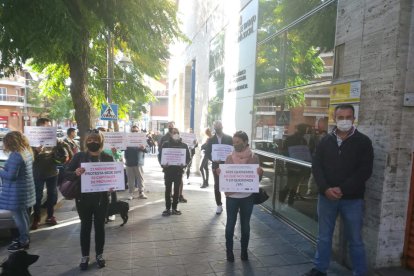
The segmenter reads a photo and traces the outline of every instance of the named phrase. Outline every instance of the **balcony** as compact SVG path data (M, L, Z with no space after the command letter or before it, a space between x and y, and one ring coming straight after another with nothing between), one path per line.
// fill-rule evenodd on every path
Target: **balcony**
M24 96L12 95L6 95L2 94L4 95L0 95L0 105L5 106L24 106Z

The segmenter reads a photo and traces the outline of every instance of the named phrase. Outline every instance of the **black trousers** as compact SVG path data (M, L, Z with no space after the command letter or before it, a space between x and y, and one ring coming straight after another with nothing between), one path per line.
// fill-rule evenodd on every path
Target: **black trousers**
M81 222L80 240L82 256L89 256L90 250L90 243L91 237L92 223L94 224L95 238L95 251L97 256L103 253L105 241L105 219L107 211L108 203L108 194L105 192L99 192L97 193L83 193L80 197L76 199L76 205L77 209Z
M169 174L165 173L164 175L165 185L165 197L166 209L171 209L171 194L173 183L174 185L174 191L173 196L172 209L177 209L179 193L180 186L182 181L182 173Z

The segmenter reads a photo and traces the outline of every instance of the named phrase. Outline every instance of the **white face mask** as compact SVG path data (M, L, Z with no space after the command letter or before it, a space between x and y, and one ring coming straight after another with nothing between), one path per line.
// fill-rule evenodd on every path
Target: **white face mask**
M171 137L176 141L180 139L180 135L179 134L175 134Z
M352 124L352 120L338 120L336 124L338 129L341 131L345 132L349 131L352 127L353 123Z

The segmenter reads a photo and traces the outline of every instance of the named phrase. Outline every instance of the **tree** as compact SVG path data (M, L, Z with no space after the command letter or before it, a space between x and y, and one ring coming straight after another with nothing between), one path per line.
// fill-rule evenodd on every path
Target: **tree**
M136 70L141 75L157 76L162 70L164 61L168 56L168 45L171 40L180 36L175 15L176 11L174 3L168 0L104 0L0 0L0 47L2 55L0 68L6 74L12 74L24 64L28 59L32 59L34 64L68 66L69 75L71 80L70 92L75 110L75 116L81 135L92 126L91 117L92 104L88 88L88 70L92 69L89 62L91 49L103 44L106 35L111 34L116 48L130 56Z

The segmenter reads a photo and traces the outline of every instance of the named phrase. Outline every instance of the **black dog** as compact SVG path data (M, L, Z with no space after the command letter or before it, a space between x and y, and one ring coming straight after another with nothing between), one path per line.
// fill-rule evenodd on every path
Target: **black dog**
M109 221L109 216L116 215L114 214L119 214L123 220L123 223L119 226L122 226L127 223L128 219L129 204L126 202L121 201L117 201L115 202L111 202L108 206L107 212L106 223Z
M18 251L9 255L8 259L4 262L1 264L2 270L1 276L29 276L31 275L28 270L29 266L37 261L39 257L38 255L31 255L29 254L25 251Z

